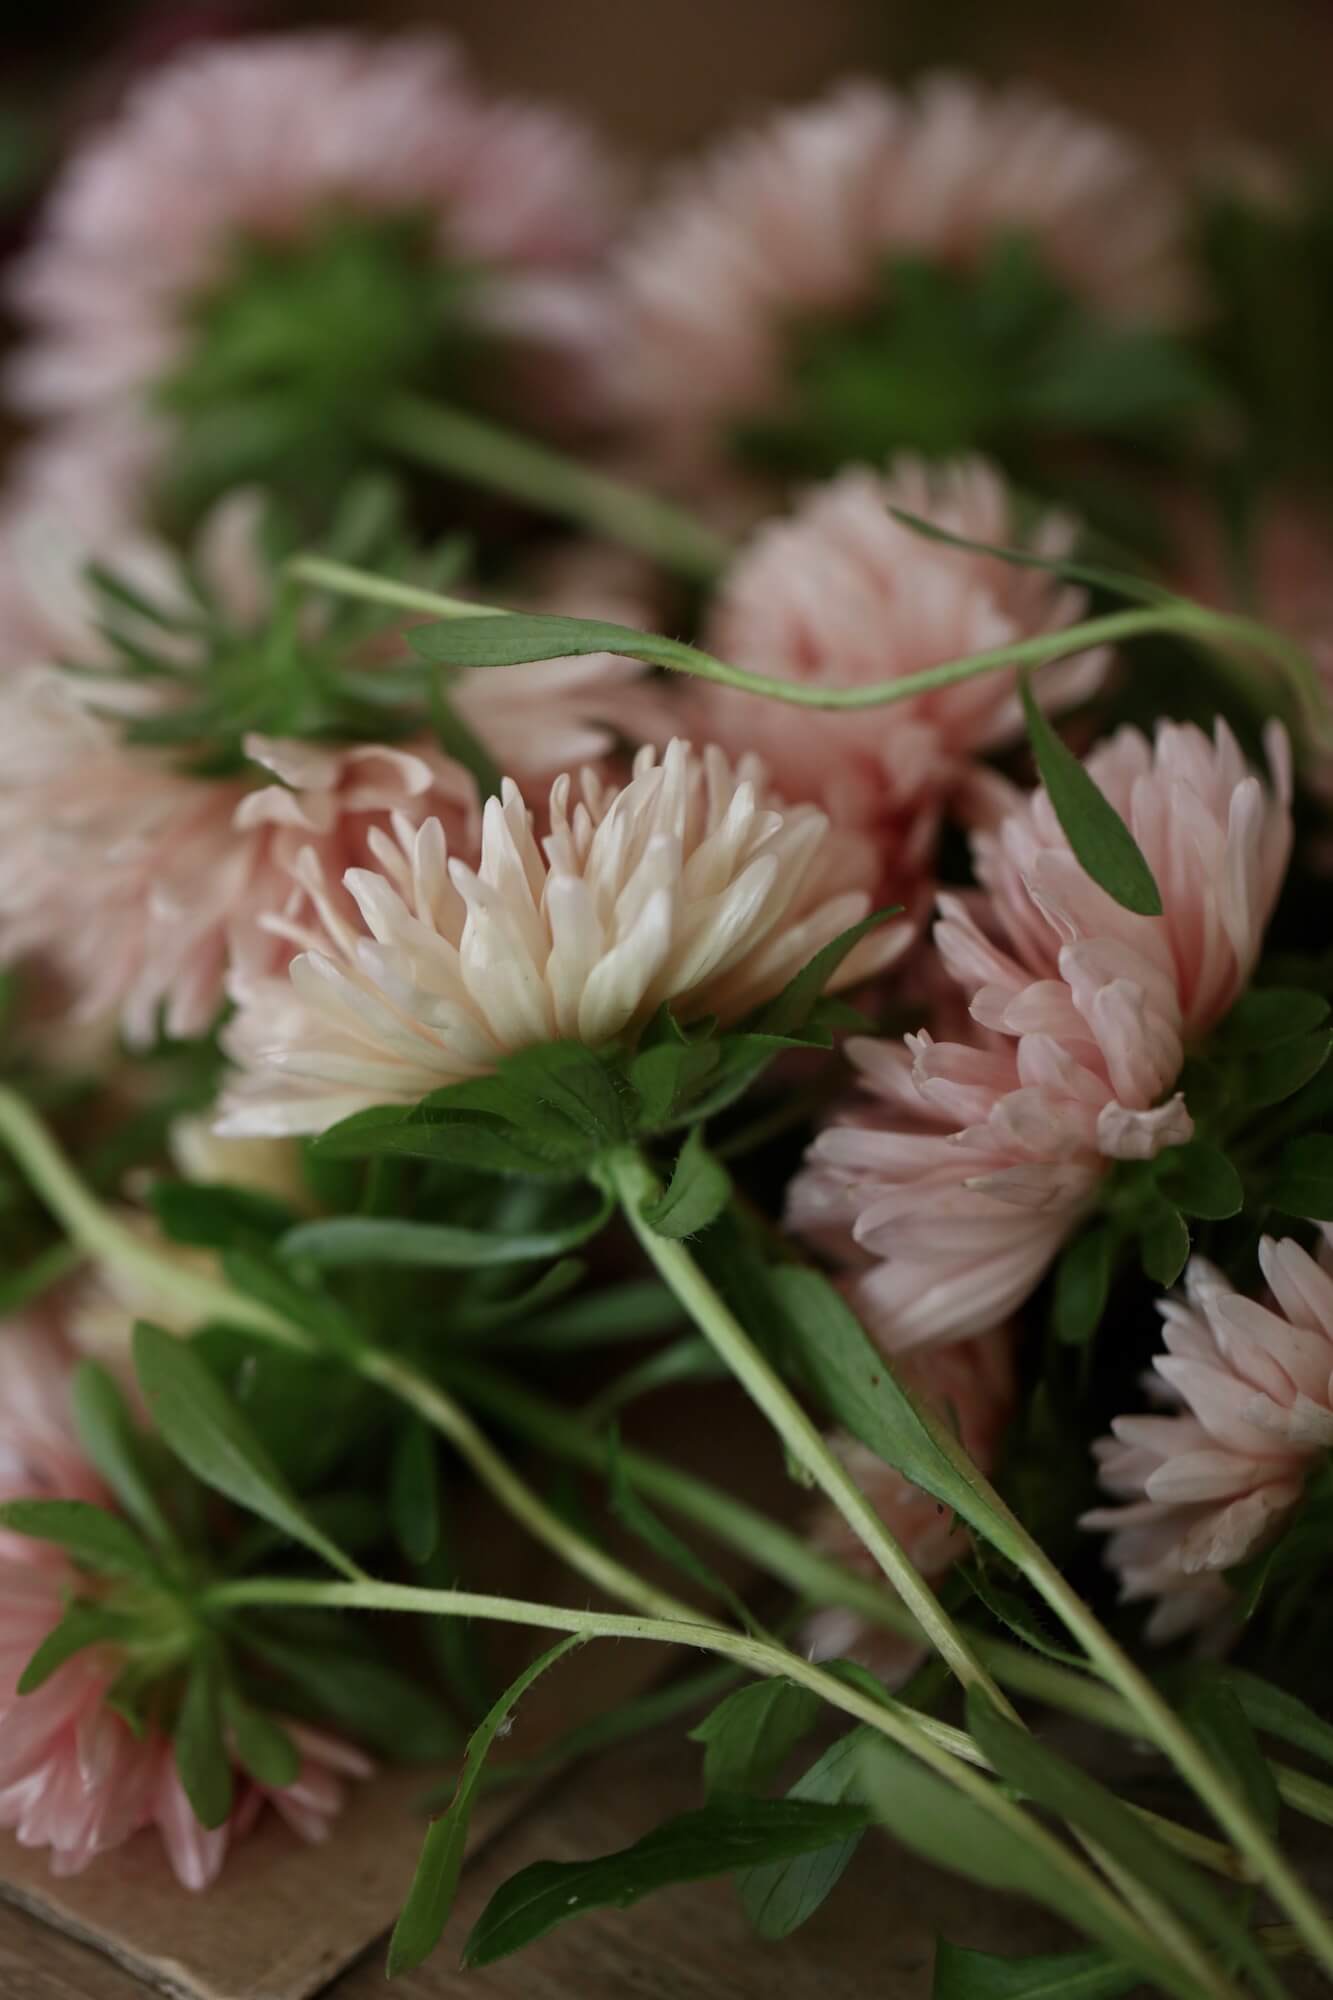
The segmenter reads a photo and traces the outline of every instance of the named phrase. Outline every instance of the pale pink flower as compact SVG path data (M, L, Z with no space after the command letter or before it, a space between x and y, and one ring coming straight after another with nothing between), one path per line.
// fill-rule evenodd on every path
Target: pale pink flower
M316 32L191 45L136 82L117 116L89 136L59 181L37 240L19 262L11 296L32 337L11 368L11 388L22 407L42 415L103 413L144 395L177 365L189 342L196 304L227 272L238 241L296 245L329 215L427 219L441 263L476 274L475 314L495 334L573 351L585 343L591 311L586 280L619 215L617 179L591 138L561 112L489 97L471 80L447 39L423 33L377 39L339 32Z
M621 407L672 456L716 453L734 422L782 407L788 335L793 327L852 315L874 295L886 262L895 255L923 255L965 270L1005 233L1024 232L1055 275L1106 315L1129 321L1173 318L1189 305L1190 287L1183 204L1131 139L1061 107L1028 88L994 88L958 76L935 76L905 95L863 81L844 84L813 105L779 112L684 171L639 219L620 258L621 330L612 359Z
M1236 1292L1201 1258L1190 1263L1185 1298L1161 1301L1166 1353L1154 1359L1155 1375L1180 1413L1121 1417L1097 1448L1101 1482L1119 1503L1085 1515L1083 1526L1110 1531L1106 1560L1119 1575L1125 1600L1155 1600L1147 1636L1163 1641L1214 1619L1231 1598L1223 1573L1269 1542L1301 1497L1307 1472L1333 1445L1333 1276L1294 1241L1263 1239L1258 1257L1273 1300L1267 1305Z
M936 543L893 518L893 506L929 520L951 534L997 546L1023 540L1010 491L1000 473L978 457L933 468L905 455L884 476L856 467L811 490L792 516L762 526L723 580L706 637L708 650L740 666L808 686L841 689L901 679L963 656L1071 625L1085 614L1086 594L1045 572ZM786 797L813 800L837 822L863 827L883 840L886 877L897 893L930 853L943 801L982 783L977 757L1014 740L1023 730L1014 674L992 673L883 707L840 712L804 710L702 683L695 700L700 732L725 746L755 749ZM1043 674L1036 685L1048 706L1071 705L1094 693L1107 665L1107 653L1085 652ZM1076 530L1070 520L1048 513L1026 539L1033 552L1051 559L1068 553Z
M993 1472L1002 1436L1014 1409L1013 1336L1007 1328L920 1354L894 1364L903 1385L946 1417L980 1472ZM970 1552L970 1537L953 1512L853 1439L834 1440L841 1459L887 1528L927 1583L938 1584L952 1566ZM870 1624L856 1611L831 1606L816 1613L804 1629L807 1643L816 1659L849 1656L864 1660L894 1686L905 1680L926 1655L928 1648ZM836 1509L822 1505L809 1528L817 1549L877 1580L880 1571Z
M300 1725L287 1725L302 1755L301 1769L290 1787L262 1788L237 1773L237 1800L229 1822L212 1832L199 1825L181 1789L169 1740L154 1726L139 1738L105 1700L123 1661L114 1645L98 1645L72 1656L34 1692L20 1695L16 1686L31 1656L62 1618L72 1597L88 1594L95 1584L51 1544L8 1532L0 1534L0 1823L25 1845L49 1847L55 1873L73 1874L144 1827L156 1827L176 1875L187 1888L200 1889L217 1877L231 1840L248 1831L268 1800L304 1840L323 1839L344 1798L343 1778L368 1776L371 1766L358 1750ZM71 1356L56 1325L31 1316L0 1329L0 1498L77 1499L110 1506L109 1496L83 1455L69 1412Z
M1146 1159L1192 1136L1192 1120L1177 1086L1187 1046L1209 1033L1245 989L1283 878L1291 842L1289 753L1280 729L1269 734L1274 790L1266 792L1220 721L1212 743L1194 726L1160 724L1153 741L1123 729L1090 756L1087 769L1127 821L1158 882L1164 913L1150 918L1126 911L1087 876L1068 847L1044 790L1034 794L973 844L981 890L971 897L941 895L934 938L944 965L966 995L977 1031L967 1044L909 1035L902 1045L856 1040L847 1046L869 1096L850 1117L823 1132L790 1193L789 1220L862 1267L854 1285L857 1308L887 1347L977 1334L1021 1305L1096 1195L1110 1161Z
M732 1023L778 992L815 952L869 912L870 853L854 836L833 834L825 817L810 806L785 807L765 790L762 767L748 758L734 768L714 746L697 755L677 739L662 754L642 749L626 786L612 790L591 770L558 778L549 795L549 831L539 843L523 795L511 780L486 804L478 868L452 856L438 820L370 835L375 867L351 870L343 880L361 921L343 917L315 853L302 855L297 874L315 916L307 923L270 919L270 927L299 952L286 979L236 984L239 1011L226 1031L226 1047L242 1070L220 1129L241 1134L316 1131L375 1103L414 1103L434 1089L490 1072L507 1053L556 1039L577 1039L593 1048L641 1031L665 1003L686 1020L712 1014ZM863 976L906 941L892 934L863 940L841 968L843 981Z
M151 1040L160 1008L172 1035L203 1033L217 1012L229 963L249 978L282 968L283 946L259 921L275 908L300 913L293 866L300 851L313 846L332 881L368 858L367 833L391 819L442 818L455 852L470 857L477 835L477 797L472 777L426 738L393 745L336 745L251 735L244 741L249 767L233 775L203 777L181 770L179 748L127 744L118 715L153 714L179 698L172 682L126 680L115 672L82 571L93 553L157 604L190 611L177 564L162 545L126 527L91 545L62 529L48 497L8 526L25 591L9 598L10 622L0 609L0 640L37 648L37 657L100 670L78 676L13 654L0 678L0 948L6 957L40 956L72 991L80 1020L118 1018L131 1041ZM620 735L660 728L659 699L643 687L640 664L600 654L580 661L482 670L452 682L448 696L480 740L522 780L547 782L570 763L607 755ZM260 555L258 497L240 492L218 506L201 529L194 560L216 603L239 631L261 630L270 608L271 581ZM549 606L636 621L644 612L631 584L570 569L546 579ZM321 609L312 602L310 633L317 640ZM0 574L6 541L0 524Z

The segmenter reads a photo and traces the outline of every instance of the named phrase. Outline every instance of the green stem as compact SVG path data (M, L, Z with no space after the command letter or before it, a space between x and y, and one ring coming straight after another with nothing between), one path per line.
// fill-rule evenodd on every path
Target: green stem
M153 1290L166 1292L200 1320L221 1320L284 1346L310 1350L310 1337L274 1309L231 1288L227 1283L169 1260L115 1219L86 1189L33 1112L12 1090L0 1085L0 1135L38 1193L88 1256L133 1274ZM537 1538L582 1576L614 1598L654 1615L695 1621L703 1614L656 1588L573 1530L521 1480L466 1413L447 1394L398 1358L367 1346L348 1357L358 1371L412 1407L451 1442L494 1497Z
M974 653L896 679L850 687L833 688L751 672L682 642L625 628L616 650L656 665L792 705L819 710L857 710L889 705L1007 668L1037 668L1090 648L1163 632L1197 640L1222 651L1238 645L1268 658L1293 682L1309 720L1328 735L1326 704L1309 657L1288 638L1253 620L1216 612L1183 599L1108 614L1071 626ZM447 596L369 573L313 553L292 558L288 572L300 581L350 596L448 620L510 615L501 608Z
M1280 1849L1203 1747L1146 1676L1120 1648L1042 1550L968 1461L970 1476L991 1502L1005 1513L1014 1535L1013 1557L1023 1575L1078 1642L1101 1677L1119 1692L1135 1715L1143 1735L1156 1744L1208 1808L1237 1850L1251 1863L1256 1881L1261 1881L1295 1925L1315 1959L1333 1974L1333 1923L1288 1864ZM943 1425L936 1428L938 1437L956 1456L962 1451Z
M693 580L709 582L730 560L730 545L685 509L473 414L418 397L404 395L394 398L378 415L372 428L381 442L417 462L514 499L624 545Z
M807 1469L895 1587L921 1632L965 1685L982 1687L1010 1717L1014 1711L801 1405L754 1344L681 1242L662 1237L644 1219L644 1206L661 1195L657 1175L637 1151L629 1147L606 1155L604 1176L646 1254L739 1382L771 1423L796 1462Z
M166 1290L198 1319L221 1319L289 1347L309 1347L309 1337L269 1306L238 1293L224 1283L165 1258L123 1224L90 1194L25 1101L9 1087L0 1085L0 1137L22 1167L31 1185L88 1257L114 1265L155 1290Z
M1038 1850L1049 1867L1077 1885L1080 1894L1157 1962L1158 1976L1176 1993L1191 1995L1198 1989L1230 1999L1236 1989L1203 1958L1183 1931L1177 1940L1170 1915L1158 1940L1104 1883L1016 1803L973 1768L986 1762L968 1735L889 1698L871 1696L774 1642L695 1622L589 1612L490 1595L378 1582L331 1584L266 1578L219 1583L205 1594L205 1607L222 1610L268 1605L399 1612L490 1619L549 1630L687 1646L722 1657L761 1677L785 1679L806 1687L830 1705L910 1752L996 1819L1011 1836Z

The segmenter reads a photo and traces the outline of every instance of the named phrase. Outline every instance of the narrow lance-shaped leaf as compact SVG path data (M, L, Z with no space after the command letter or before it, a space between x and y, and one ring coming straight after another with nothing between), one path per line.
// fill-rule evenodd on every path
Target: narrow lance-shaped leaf
M134 1330L134 1360L139 1383L164 1439L195 1476L321 1556L332 1567L355 1579L360 1572L313 1523L235 1404L188 1343L143 1321Z
M1138 1974L1097 1949L1008 1959L960 1947L941 1938L937 1944L932 2000L1116 2000L1140 1982Z
M85 1359L76 1370L71 1387L71 1409L82 1446L123 1509L152 1541L161 1547L172 1547L175 1537L158 1502L144 1463L143 1444L118 1383L100 1363Z
M798 1742L814 1727L821 1711L820 1698L810 1690L779 1678L742 1688L727 1697L690 1732L691 1740L704 1744L704 1777L707 1794L761 1792L770 1783Z
M849 1865L863 1836L859 1829L823 1847L745 1871L737 1881L743 1908L757 1935L768 1941L777 1941L791 1934L823 1904ZM873 1739L874 1732L864 1724L847 1732L828 1748L790 1788L788 1798L831 1804L843 1803L855 1790L861 1750Z
M644 1208L644 1219L659 1234L676 1240L700 1233L723 1212L731 1196L731 1180L725 1168L708 1151L700 1125L691 1130L678 1158L669 1185L661 1197Z
M452 1225L373 1217L338 1217L303 1223L287 1232L278 1245L279 1253L288 1260L302 1259L326 1269L386 1264L425 1269L477 1269L556 1257L592 1238L604 1226L612 1205L608 1199L591 1215L560 1227L512 1234L490 1232Z
M629 1848L585 1862L541 1862L521 1870L495 1893L467 1941L462 1962L469 1967L492 1963L589 1910L602 1907L628 1907L661 1887L715 1876L827 1847L863 1828L867 1817L862 1807L798 1801L732 1798L668 1821Z
M444 1813L432 1823L426 1835L408 1896L394 1929L388 1951L387 1972L390 1979L419 1965L437 1945L451 1912L463 1864L472 1807L488 1753L517 1702L540 1675L582 1641L582 1635L572 1635L546 1651L521 1672L492 1707L470 1738L455 1793Z
M232 1768L223 1736L220 1693L220 1671L215 1658L207 1650L194 1659L172 1739L179 1778L197 1818L206 1829L220 1827L230 1815L233 1796Z
M1124 908L1141 915L1160 915L1163 907L1158 886L1129 828L1080 762L1059 738L1034 699L1026 674L1019 683L1028 734L1041 778L1061 826L1078 861L1090 877Z
M93 1571L129 1576L152 1582L162 1580L158 1562L129 1523L102 1508L80 1500L19 1499L0 1504L0 1526L33 1539L49 1541L64 1549L76 1563Z

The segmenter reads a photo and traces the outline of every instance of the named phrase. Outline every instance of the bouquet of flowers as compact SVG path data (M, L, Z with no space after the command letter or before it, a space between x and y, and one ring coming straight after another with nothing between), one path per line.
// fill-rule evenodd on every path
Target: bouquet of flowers
M1134 143L1030 91L939 76L902 91L858 81L728 139L633 206L630 174L560 111L494 98L440 39L317 33L187 47L77 143L8 279L20 331L6 393L29 427L0 496L0 938L7 968L0 1115L0 1822L70 1872L152 1825L184 1886L203 1889L263 1811L318 1840L376 1759L455 1764L390 1946L391 1972L419 1963L447 1928L475 1798L515 1703L556 1659L605 1637L683 1648L676 1712L702 1748L700 1805L618 1853L527 1868L497 1891L463 1948L481 1966L595 1907L729 1872L760 1935L786 1936L825 1900L869 1829L1059 1914L1079 1948L1023 1965L940 1944L937 1995L1281 1995L1284 1957L1333 1970L1333 1925L1289 1855L1301 1818L1333 1826L1325 1600L1333 1523L1333 935L1320 931L1333 861L1332 187L1316 175L1171 177ZM770 1510L620 1438L646 1398L693 1382L706 1410L750 1398L790 1476L791 1505ZM1145 1747L1178 1788L1169 1812L1117 1795L1043 1731L1053 1711ZM562 1602L516 1598L453 1504L470 1484L560 1562ZM488 1686L472 1648L488 1620L555 1635L509 1687ZM726 1545L762 1593L717 1574Z

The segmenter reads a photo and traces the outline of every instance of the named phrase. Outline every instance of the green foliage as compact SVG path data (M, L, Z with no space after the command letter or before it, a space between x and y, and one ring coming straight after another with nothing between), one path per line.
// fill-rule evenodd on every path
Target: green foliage
M714 1800L705 1808L665 1822L627 1849L586 1862L539 1862L518 1872L494 1894L465 1945L463 1961L469 1968L492 1963L593 1908L628 1907L660 1888L755 1867L825 1848L861 1829L866 1817L860 1806L824 1804L805 1800L763 1800L728 1796Z
M1333 1135L1310 1133L1292 1139L1284 1147L1279 1158L1274 1180L1269 1189L1269 1198L1273 1206L1287 1215L1325 1221L1333 1220Z
M343 1574L355 1577L359 1572L315 1525L240 1411L189 1344L142 1321L134 1332L134 1361L139 1384L163 1438L197 1478L305 1546Z
M1138 1983L1138 1974L1097 1949L1010 1959L951 1945L942 1938L937 1945L932 2000L1118 2000Z
M857 1828L818 1848L749 1868L738 1876L738 1887L745 1914L758 1935L766 1941L777 1941L793 1933L821 1906L838 1883L859 1846L863 1829ZM790 1788L787 1798L840 1806L855 1798L861 1752L874 1735L866 1725L849 1730L826 1750Z
M507 1727L513 1708L537 1678L581 1642L575 1635L558 1643L527 1666L497 1700L470 1739L455 1792L446 1810L429 1827L406 1902L395 1925L388 1951L387 1974L391 1978L420 1964L437 1945L452 1909L463 1864L472 1808L488 1755L497 1735Z
M692 1128L681 1151L664 1195L644 1209L644 1219L658 1234L676 1239L697 1235L718 1218L730 1201L733 1186L725 1168L707 1150L700 1126Z
M691 1731L691 1739L705 1745L704 1780L709 1798L721 1793L757 1793L765 1791L795 1747L816 1724L822 1711L821 1699L810 1690L787 1681L769 1680L736 1690Z
M158 1558L140 1539L133 1527L120 1517L90 1503L76 1500L19 1499L0 1503L0 1525L14 1533L55 1544L64 1550L77 1565L94 1573L133 1578L152 1584L161 1582L162 1573Z
M1162 903L1158 886L1128 827L1084 767L1056 734L1031 693L1028 676L1021 677L1020 688L1027 731L1042 782L1073 853L1091 879L1119 904L1138 915L1161 915Z
M233 1796L232 1768L223 1733L220 1676L217 1662L210 1648L198 1653L189 1671L173 1737L176 1767L193 1812L206 1829L224 1825L231 1812Z

